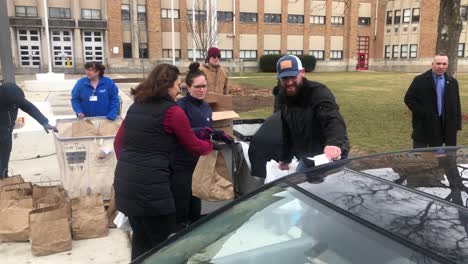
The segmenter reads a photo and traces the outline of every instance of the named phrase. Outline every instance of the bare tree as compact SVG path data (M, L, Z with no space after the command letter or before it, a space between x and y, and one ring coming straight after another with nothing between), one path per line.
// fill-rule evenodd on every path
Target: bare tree
M187 6L187 30L191 36L190 41L194 41L195 47L200 52L200 56L205 59L207 50L211 47L214 46L217 38L217 32L221 25L213 22L217 19L214 9L210 3L209 10L207 10L207 6L209 2L212 2L211 0L194 0L194 6L195 18L193 21L193 11L191 6Z
M443 53L447 55L450 63L447 72L449 75L456 76L458 58L457 54L460 35L463 27L461 18L460 13L460 0L440 0L440 6L438 24L438 33L437 40L436 53Z

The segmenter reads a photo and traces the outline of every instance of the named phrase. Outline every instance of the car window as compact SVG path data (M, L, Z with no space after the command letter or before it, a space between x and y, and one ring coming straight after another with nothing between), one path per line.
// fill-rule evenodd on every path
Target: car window
M314 200L291 187L282 186L274 186L234 206L199 226L147 258L143 263L191 263L215 263L219 264L230 263L269 263L318 263L347 263L384 263L388 264L405 263L439 263L431 259L339 213Z

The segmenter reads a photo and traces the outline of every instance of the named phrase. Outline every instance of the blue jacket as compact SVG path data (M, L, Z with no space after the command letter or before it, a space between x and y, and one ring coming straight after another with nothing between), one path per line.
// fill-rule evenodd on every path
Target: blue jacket
M95 91L88 78L84 77L77 81L72 91L71 105L76 114L83 113L85 117L106 116L108 119L115 120L117 116L120 104L118 94L118 89L113 80L107 77L101 77ZM97 101L90 101L90 97L94 95L97 96Z

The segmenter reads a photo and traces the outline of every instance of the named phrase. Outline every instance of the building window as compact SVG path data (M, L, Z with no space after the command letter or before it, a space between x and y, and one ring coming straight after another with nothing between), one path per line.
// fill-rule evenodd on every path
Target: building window
M288 15L288 23L297 24L304 24L304 16L302 15Z
M410 23L411 17L411 9L404 9L403 12L403 21L401 22L406 23Z
M390 45L386 45L385 47L385 51L384 58L389 59L391 55Z
M464 57L465 43L459 43L458 46L457 56L460 57Z
M65 30L64 31L60 30L51 30L52 39L51 43L52 51L53 67L60 67L73 66L73 48L72 35L71 31Z
M146 6L144 5L137 5L137 15L138 21L146 21L147 18L146 13Z
M399 56L399 46L397 45L393 45L392 50L392 58L398 58Z
M198 49L197 50L196 48L195 53L196 58L200 59L204 59L204 58L202 50ZM188 49L188 57L189 59L193 59L193 49Z
M468 6L462 6L460 9L460 13L462 20L466 21L468 16Z
M96 20L100 20L101 18L101 10L97 9L81 9L81 18L83 19Z
M31 6L15 6L15 15L18 17L36 17L38 16L37 11L37 7Z
M333 60L339 60L343 59L343 51L341 50L330 50L330 59Z
M140 43L139 46L139 58L149 58L148 48L148 44L146 43Z
M408 45L401 45L400 50L400 57L403 58L407 58L408 56Z
M400 24L401 16L401 10L395 10L394 23L395 24Z
M240 50L240 59L247 59L245 60L256 59L257 57L257 50Z
M317 59L315 60L324 60L324 50L310 50L309 53L309 55L313 56Z
M121 20L130 20L130 5L126 4L122 4L121 7Z
M123 43L123 58L132 58L132 44L130 43Z
M206 11L204 10L195 10L195 20L200 21L206 20ZM192 21L192 10L187 10L187 15L189 19L190 17L190 21Z
M359 17L358 20L358 24L360 25L369 26L370 24L370 17Z
M344 17L340 16L332 16L331 19L331 24L334 25L344 25Z
M392 23L392 19L393 11L387 11L386 23L387 25L391 25Z
M416 58L417 57L418 45L416 44L411 44L410 47L410 56L408 57L412 58Z
M281 23L281 15L279 14L264 14L264 22L267 23Z
M420 8L413 8L412 11L412 23L419 23L420 19Z
M71 17L71 15L70 8L61 8L49 7L49 17L51 18L66 19L70 19Z
M287 50L286 53L287 54L299 56L299 55L303 55L303 51L301 50Z
M217 20L220 21L233 21L233 14L232 12L228 12L218 11L217 14Z
M171 9L161 9L161 16L162 18L171 19L173 16L175 20L176 19L179 19L180 15L179 11L178 9L174 9L171 16Z
M162 57L165 58L172 58L172 49L163 49L162 52ZM179 49L175 49L174 52L175 50L174 54L175 52L175 57L176 59L180 59L181 55L179 54L181 54L181 50Z
M251 13L241 12L240 15L240 22L257 22L257 13Z
M264 50L263 54L266 55L278 55L280 54L280 50Z
M233 57L233 50L221 50L223 49L220 50L221 60L223 60L232 59Z
M313 24L325 24L325 16L310 16L310 23Z

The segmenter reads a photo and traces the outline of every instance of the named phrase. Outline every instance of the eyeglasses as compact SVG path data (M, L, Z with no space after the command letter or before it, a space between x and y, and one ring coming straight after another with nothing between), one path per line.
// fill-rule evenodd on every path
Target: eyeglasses
M205 84L201 84L203 85L195 85L191 87L197 89L203 89L201 88L207 89L207 85Z

